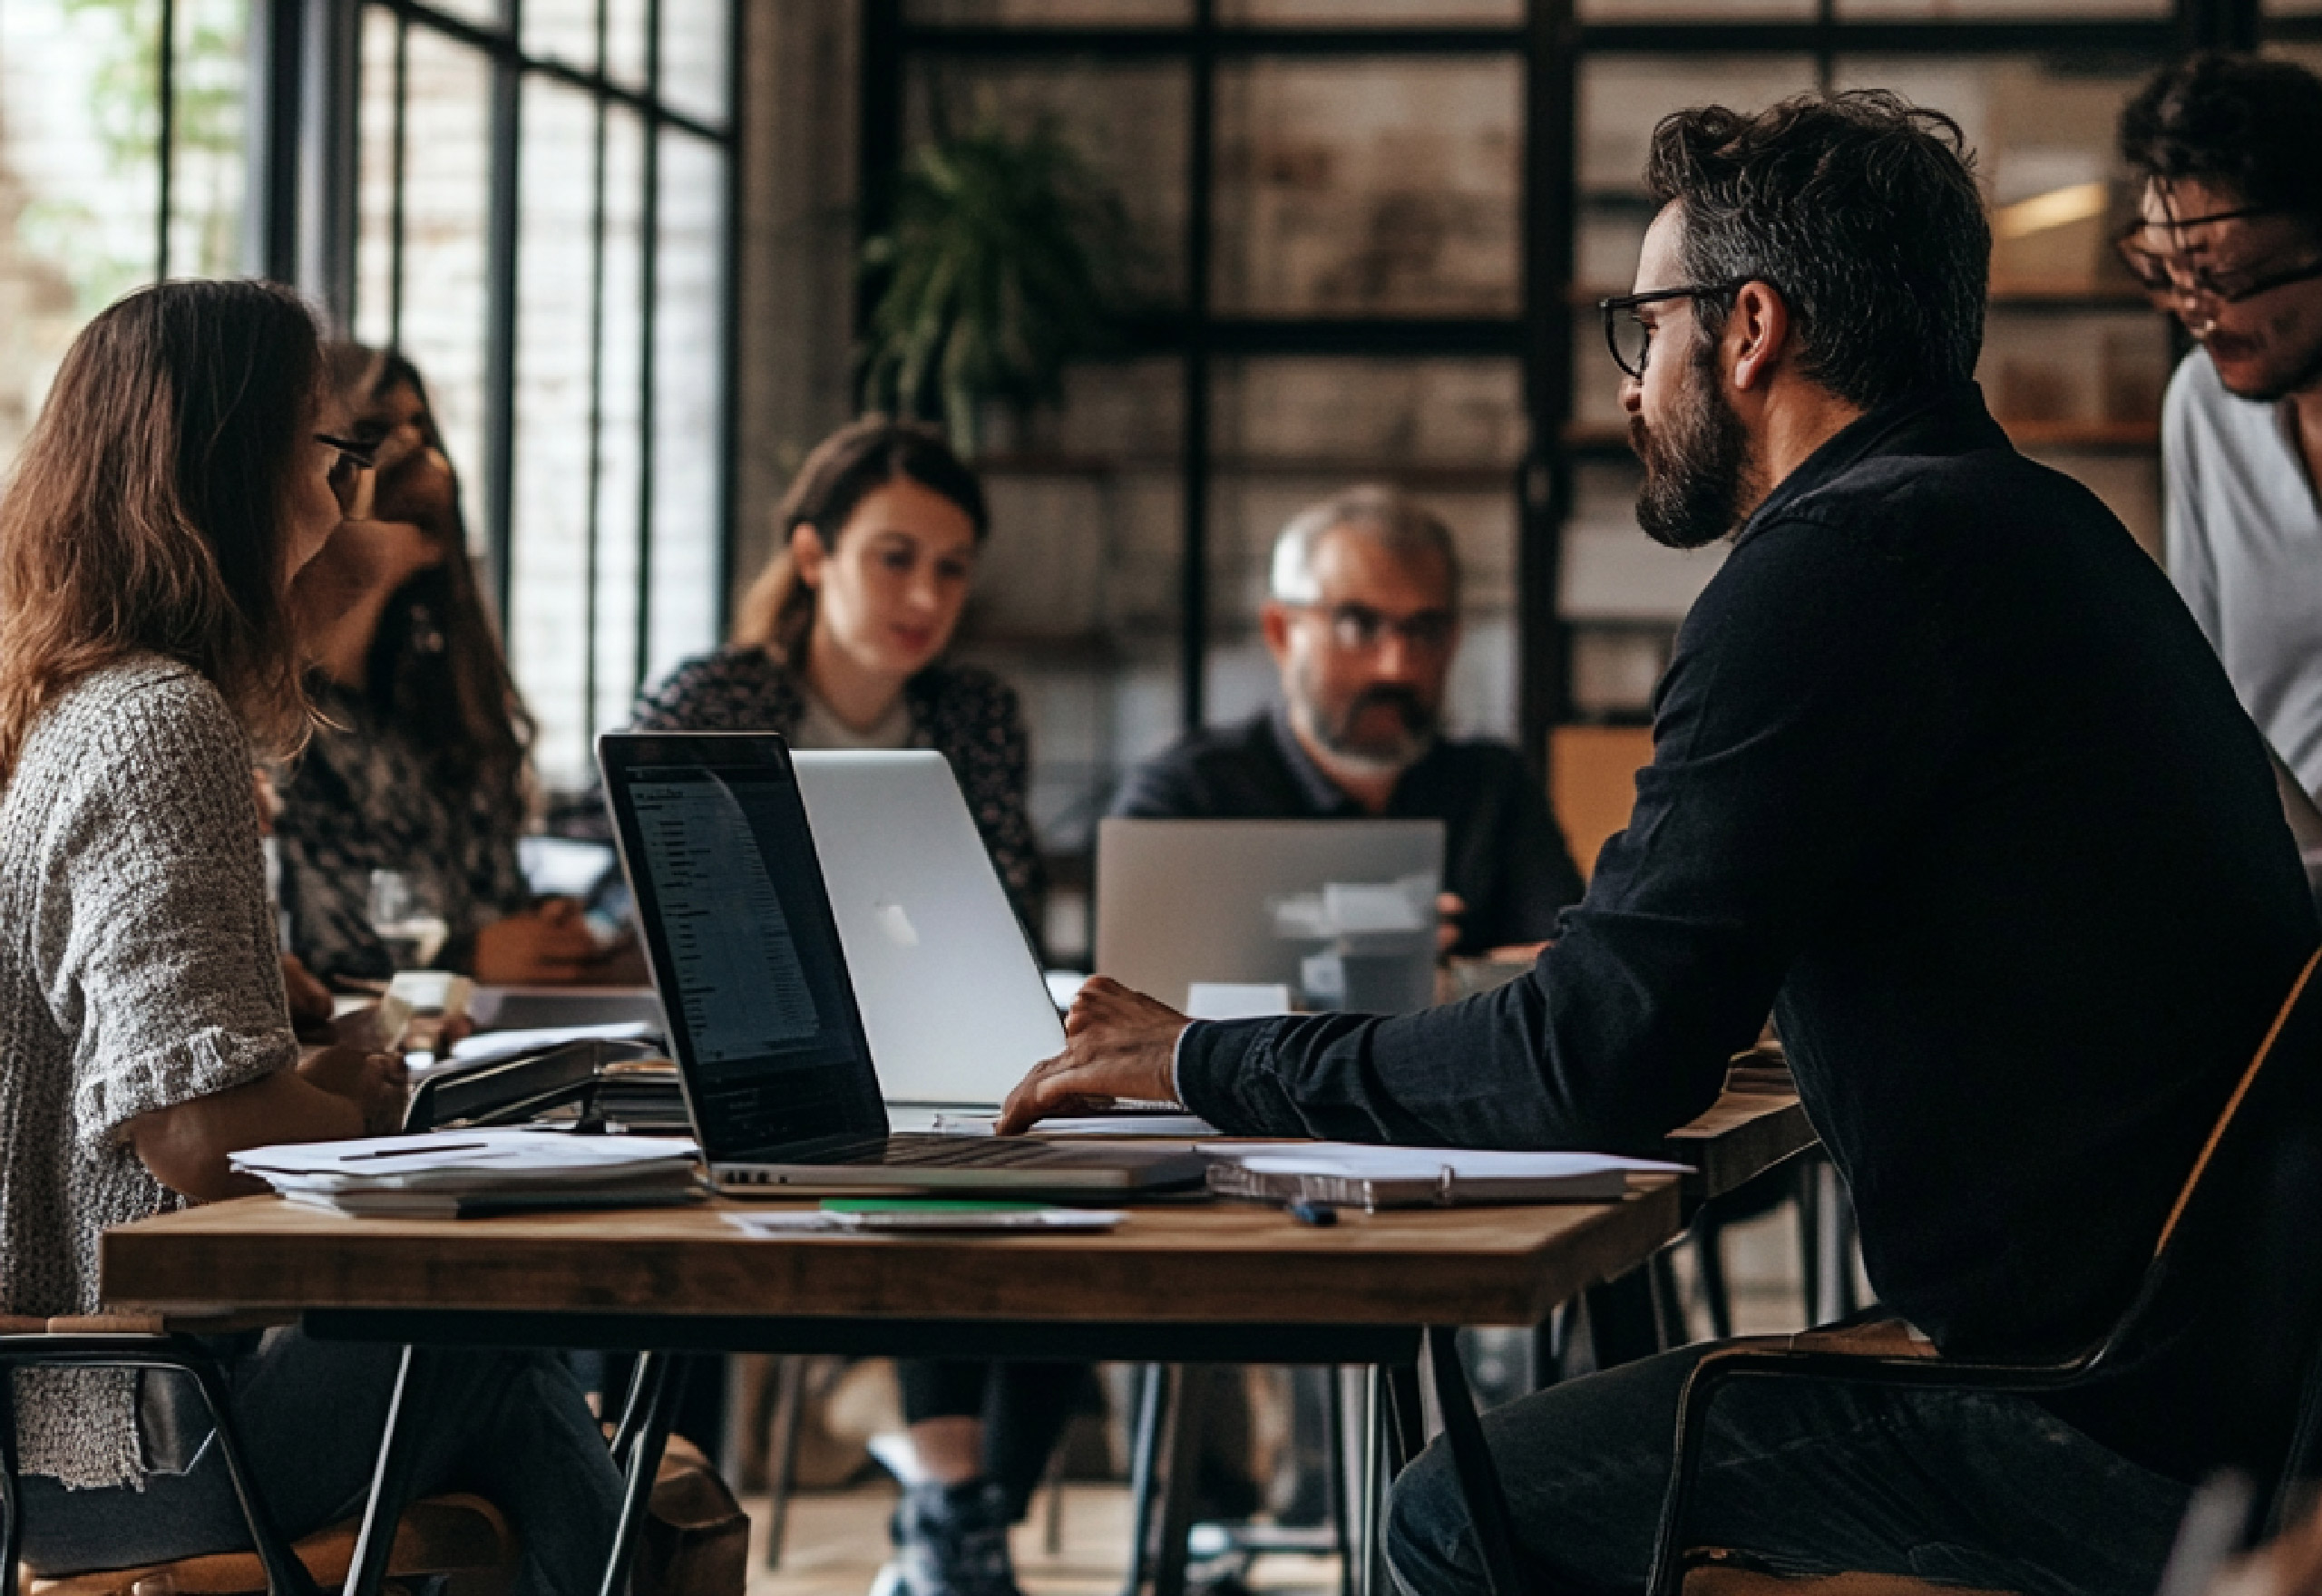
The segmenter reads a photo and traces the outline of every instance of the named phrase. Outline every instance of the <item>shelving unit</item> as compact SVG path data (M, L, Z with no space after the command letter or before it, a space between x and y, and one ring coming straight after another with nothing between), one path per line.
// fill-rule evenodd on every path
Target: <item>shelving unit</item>
M1688 0L865 0L864 171L890 170L942 99L1024 120L1049 110L1120 182L1151 249L1152 310L1127 330L1130 365L1084 375L1063 417L982 462L999 497L1082 515L1108 494L1117 507L1089 589L1107 608L1059 630L1108 637L1103 737L1080 735L1038 812L1066 851L1117 769L1184 726L1226 720L1263 685L1247 646L1257 550L1288 508L1348 481L1383 477L1429 497L1471 540L1479 602L1461 673L1470 723L1496 725L1545 763L1550 728L1580 718L1634 719L1644 704L1592 702L1593 647L1665 648L1677 612L1613 612L1572 601L1626 510L1628 456L1593 306L1624 288L1651 206L1633 185L1654 114L1713 97L1748 105L1813 86L1888 81L1929 104L1963 100L1999 203L2110 177L2110 116L2143 74L2190 44L2322 44L2322 3L2284 16L2237 0L1771 0L1747 21ZM2086 478L2153 538L2157 401L2171 357L2163 326L2124 276L2108 277L2099 255L2109 209L2002 247L1986 383L2019 444ZM1030 650L1020 604L998 598L979 642L999 664ZM1712 560L1649 579L1679 609ZM2040 375L2041 340L2077 353L2086 368ZM1435 239L1434 274L1396 254L1409 236ZM2030 107L2079 131L2028 138ZM1427 188L1428 160L1457 180ZM1302 366L1345 375L1291 381Z

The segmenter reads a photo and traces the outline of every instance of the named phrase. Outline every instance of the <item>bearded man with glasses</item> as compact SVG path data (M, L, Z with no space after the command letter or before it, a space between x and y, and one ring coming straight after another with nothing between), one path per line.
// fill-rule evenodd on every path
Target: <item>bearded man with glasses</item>
M1443 705L1459 638L1459 568L1450 530L1438 517L1390 488L1358 486L1299 511L1274 542L1260 634L1281 677L1282 702L1234 725L1193 732L1131 773L1114 803L1113 814L1150 819L1439 819L1447 826L1441 946L1461 956L1540 944L1553 936L1559 911L1580 897L1583 883L1543 792L1515 749L1496 741L1442 736Z
M1745 112L1713 107L1673 114L1654 130L1646 182L1662 207L1644 237L1633 294L1608 307L1644 485L1639 520L1663 542L1729 546L1679 631L1629 829L1605 844L1586 893L1522 981L1420 1014L1195 1021L1100 978L1079 995L1066 1046L1011 1095L1004 1131L1099 1097L1176 1098L1233 1135L1306 1134L1444 1146L1644 1151L1708 1106L1772 1008L1801 1095L1856 1205L1865 1264L1882 1305L1956 1358L2052 1357L2093 1341L2134 1298L2177 1192L2318 934L2260 739L2169 581L2087 488L2017 453L1975 385L1991 237L1957 125L1886 92L1853 92ZM2278 1322L2249 1272L2212 1267L2155 1309L2158 1334L2104 1383L2067 1396L1739 1381L1712 1410L1685 1542L1781 1574L1878 1573L2043 1596L2154 1590L2193 1482L2229 1460L2264 1476L2286 1455L2298 1394L2255 1373L2252 1340ZM1698 1346L1570 1380L1483 1416L1533 1591L1603 1596L1643 1588L1673 1456L1673 1417ZM1478 1596L1488 1587L1449 1455L1439 1443L1398 1480L1386 1542L1395 1578L1410 1596Z
M2225 665L2239 699L2308 793L2322 793L2322 80L2288 61L2205 53L2159 74L2123 111L2120 148L2143 183L2139 220L2118 241L2122 257L2160 306L2174 313L2198 345L2171 379L2164 407L2165 546L2168 571Z

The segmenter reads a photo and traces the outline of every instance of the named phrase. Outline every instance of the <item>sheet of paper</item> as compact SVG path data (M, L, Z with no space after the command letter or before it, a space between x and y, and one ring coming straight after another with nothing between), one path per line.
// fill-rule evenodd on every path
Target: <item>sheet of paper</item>
M472 1036L454 1045L452 1059L464 1065L512 1057L522 1053L578 1041L597 1040L626 1041L645 1039L658 1035L657 1028L640 1021L533 1029L498 1031Z
M619 1179L690 1163L698 1155L695 1144L686 1138L575 1135L526 1130L484 1129L307 1143L278 1144L245 1150L230 1155L234 1168L266 1178L359 1183L378 1182L406 1182L418 1175L471 1177L479 1184L511 1176L572 1173Z
M1308 1143L1280 1143L1245 1152L1226 1148L1205 1149L1211 1156L1228 1159L1259 1173L1309 1173L1373 1179L1430 1179L1448 1168L1461 1180L1574 1179L1612 1172L1684 1173L1684 1166L1669 1163L1585 1153L1430 1148L1322 1142Z

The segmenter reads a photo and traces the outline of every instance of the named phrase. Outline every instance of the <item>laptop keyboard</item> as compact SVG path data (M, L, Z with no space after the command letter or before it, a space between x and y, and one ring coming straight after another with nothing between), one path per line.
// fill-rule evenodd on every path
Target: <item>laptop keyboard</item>
M1057 1149L1046 1143L1023 1140L928 1134L904 1134L880 1138L871 1137L817 1147L801 1156L784 1156L782 1163L918 1168L1013 1167L1057 1163Z

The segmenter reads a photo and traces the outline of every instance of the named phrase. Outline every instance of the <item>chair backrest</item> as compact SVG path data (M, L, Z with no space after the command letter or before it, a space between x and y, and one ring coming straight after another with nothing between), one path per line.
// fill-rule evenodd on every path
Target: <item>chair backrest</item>
M2206 1139L2160 1233L2140 1290L2091 1362L2117 1372L2152 1371L2178 1401L2199 1394L2202 1423L2218 1452L2203 1466L2229 1464L2256 1474L2261 1491L2270 1493L2282 1469L2307 1369L2322 1340L2322 1256L2316 1256L2310 1239L2322 1225L2322 949L2308 959Z
M2156 1261L2168 1256L2186 1228L2187 1217L2209 1189L2208 1175L2221 1161L2229 1163L2248 1143L2278 1128L2267 1120L2266 1111L2275 1101L2313 1092L2313 1076L2322 1073L2322 981L2316 978L2322 963L2322 948L2307 959L2259 1046L2227 1102L2186 1179L2155 1243Z

